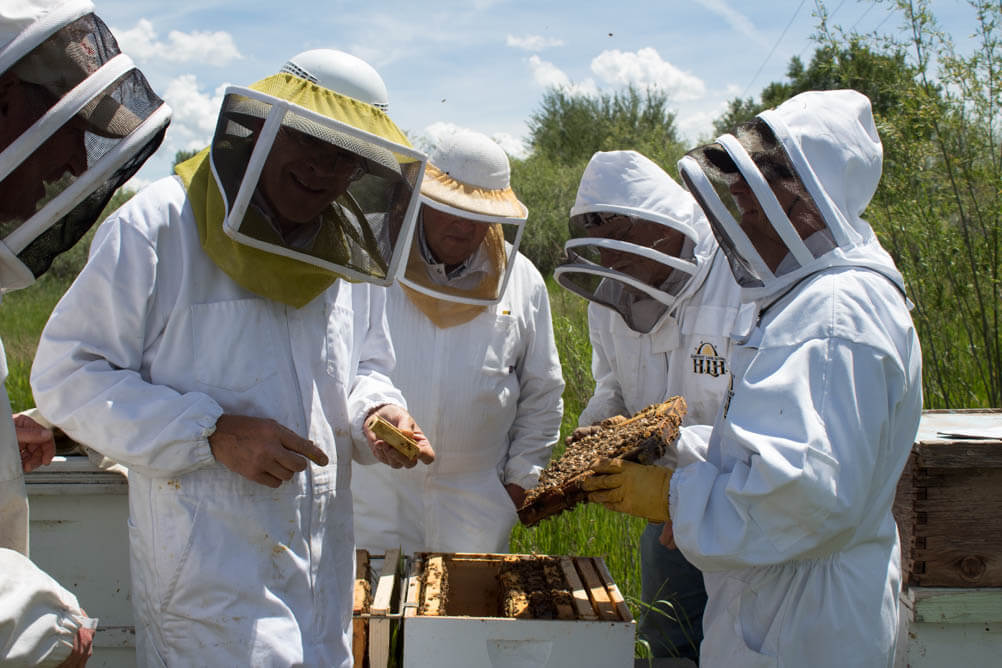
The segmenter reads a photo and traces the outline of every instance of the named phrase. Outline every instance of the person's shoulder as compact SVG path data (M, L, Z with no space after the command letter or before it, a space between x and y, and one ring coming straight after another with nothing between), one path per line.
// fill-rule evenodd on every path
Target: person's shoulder
M836 337L857 342L872 341L877 333L911 321L904 296L892 281L878 272L861 267L847 266L820 272L807 278L765 311L761 324L768 333L766 337L775 344L815 338Z
M187 204L187 194L179 178L170 175L146 185L108 217L111 222L117 221L146 230L151 230L168 225L178 217Z
M542 275L532 261L519 250L514 256L513 278L516 273L520 275L527 281L534 285L545 285L545 281Z

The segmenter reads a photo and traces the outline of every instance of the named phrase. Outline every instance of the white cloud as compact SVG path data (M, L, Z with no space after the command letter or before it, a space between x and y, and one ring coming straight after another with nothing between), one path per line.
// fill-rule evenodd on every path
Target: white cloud
M508 133L502 132L498 132L491 135L492 139L501 146L510 157L522 160L526 159L530 153L523 139L514 136Z
M631 84L640 88L657 87L670 94L673 100L678 101L699 99L705 95L706 87L701 79L679 69L670 63L663 60L655 49L649 47L633 52L622 52L618 50L607 50L598 55L591 63L591 70L600 79L606 83L618 86Z
M579 83L573 83L567 75L552 63L541 59L537 55L533 55L528 60L535 84L545 88L557 87L562 88L571 94L584 95L593 95L597 93L597 86L591 78Z
M561 46L563 45L563 41L559 39L546 37L538 35L527 35L519 37L509 34L506 39L506 45L510 47L522 49L528 51L540 51L546 48Z
M703 139L707 139L713 136L713 123L727 108L718 108L714 110L705 110L687 111L679 110L676 117L676 124L680 134L688 145L692 145Z
M229 84L220 85L212 94L202 93L195 74L185 74L171 80L164 91L163 98L173 110L173 117L165 143L169 151L201 149L208 145L214 131L224 90Z
M166 42L160 41L151 21L141 18L136 26L128 30L112 29L123 51L138 61L148 61L156 59L177 63L191 62L196 61L204 65L225 66L236 60L243 58L230 34L223 31L195 31L184 33L176 30L169 32Z
M769 39L756 28L749 18L736 9L732 8L725 0L695 0L705 8L723 18L732 28L760 46L766 48L771 46Z

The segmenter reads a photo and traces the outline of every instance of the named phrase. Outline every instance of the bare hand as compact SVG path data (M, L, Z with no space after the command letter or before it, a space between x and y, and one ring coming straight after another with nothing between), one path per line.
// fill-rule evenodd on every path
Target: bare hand
M52 460L55 454L55 444L53 431L42 426L26 414L19 413L13 416L23 471L27 473L43 465L48 465Z
M327 455L309 440L303 438L273 420L248 416L224 414L217 420L215 432L208 438L214 458L230 470L250 480L272 488L276 488L308 467L307 457L320 466L326 466L329 462Z
M526 494L526 490L518 485L513 483L504 484L506 490L511 498L516 509L520 509L524 503Z
M670 519L666 521L665 520L662 531L659 537L659 542L665 547L672 550L677 549L677 546L674 539L673 530L673 526Z
M59 664L58 668L77 668L85 666L92 653L92 648L94 629L81 627L77 629L70 655L61 663Z
M415 441L419 449L416 459L408 459L394 448L377 437L366 424L363 429L371 449L377 460L394 468L413 468L419 460L427 465L435 460L435 453L430 443L420 428L409 413L399 405L391 404L384 404L373 411L402 431L409 434Z

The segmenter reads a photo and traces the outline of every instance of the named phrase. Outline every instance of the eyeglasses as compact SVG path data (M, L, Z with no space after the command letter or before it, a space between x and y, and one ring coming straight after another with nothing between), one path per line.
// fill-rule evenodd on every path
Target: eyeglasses
M280 136L291 141L304 155L321 162L327 163L333 172L341 172L343 177L350 183L361 179L367 172L364 159L357 155L343 150L332 144L294 129L286 127L282 127L279 132Z

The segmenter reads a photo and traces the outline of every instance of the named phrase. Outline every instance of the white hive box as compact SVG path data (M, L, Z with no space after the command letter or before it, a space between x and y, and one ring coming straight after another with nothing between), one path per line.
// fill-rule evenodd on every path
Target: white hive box
M25 475L30 517L30 555L33 562L76 595L80 604L90 616L100 619L93 643L93 654L87 668L115 668L136 665L135 632L130 598L131 592L128 528L128 488L126 476L118 471L104 471L96 467L84 456L56 456L51 464Z
M511 555L481 554L456 554L436 555L420 554L411 561L404 606L403 631L403 668L537 668L572 668L633 666L635 623L617 587L612 580L601 558L565 557L560 560L573 599L574 619L524 619L499 616L500 596L499 574L503 560ZM422 614L424 569L434 555L443 557L448 577L448 590L442 615L430 616Z

